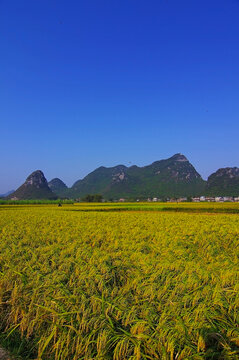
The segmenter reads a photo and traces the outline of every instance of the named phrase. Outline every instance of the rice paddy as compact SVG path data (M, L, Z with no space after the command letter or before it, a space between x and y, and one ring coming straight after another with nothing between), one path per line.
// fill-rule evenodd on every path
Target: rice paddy
M239 359L239 204L80 204L63 206L59 208L55 205L0 206L0 340L3 345L24 359L53 360L107 359L118 360L129 359L133 360L160 359L166 360L199 359Z

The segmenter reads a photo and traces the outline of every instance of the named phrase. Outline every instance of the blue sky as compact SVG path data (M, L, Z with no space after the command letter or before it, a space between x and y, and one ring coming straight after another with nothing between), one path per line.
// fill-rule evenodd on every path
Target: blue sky
M32 171L41 169L47 178L60 177L68 186L99 166L113 166L119 164L143 166L157 160L169 157L178 152L184 153L204 178L220 167L239 166L239 149L238 145L239 123L239 0L233 0L86 0L82 1L50 0L0 0L0 133L0 193L19 186Z

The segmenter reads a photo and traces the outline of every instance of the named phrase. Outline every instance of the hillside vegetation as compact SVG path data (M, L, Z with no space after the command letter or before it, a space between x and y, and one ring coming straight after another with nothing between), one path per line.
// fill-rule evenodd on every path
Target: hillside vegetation
M192 196L202 194L205 188L205 182L185 156L181 154L176 154L168 159L157 161L147 166L141 167L135 166L127 167L123 165L119 165L111 168L100 167L89 174L83 179L76 182L71 188L66 191L69 197L77 198L89 193L97 193L102 194L106 199L124 197L128 199L138 198L143 199L156 196L161 198L185 196Z

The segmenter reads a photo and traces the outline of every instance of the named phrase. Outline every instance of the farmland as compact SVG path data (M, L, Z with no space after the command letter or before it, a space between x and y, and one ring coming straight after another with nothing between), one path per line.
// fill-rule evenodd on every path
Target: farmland
M188 359L239 359L239 204L148 204L66 204L59 208L55 205L0 205L0 344L25 359L60 360L100 359L125 360L161 359L165 360Z

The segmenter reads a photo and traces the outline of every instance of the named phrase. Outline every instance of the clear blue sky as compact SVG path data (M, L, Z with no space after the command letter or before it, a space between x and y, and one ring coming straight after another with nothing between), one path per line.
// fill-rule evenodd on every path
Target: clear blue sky
M68 186L99 166L113 166L117 164L135 164L142 166L173 155L178 152L185 154L204 178L220 167L239 165L239 0L231 0L70 0L0 0L0 134L0 193L17 188L33 170L41 169L47 178L60 177Z

